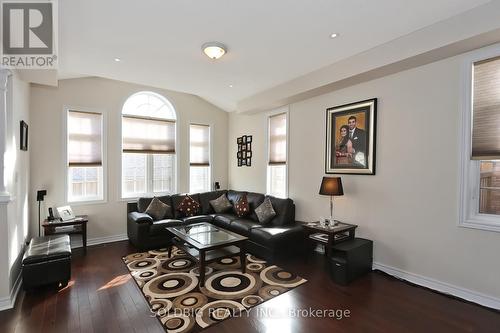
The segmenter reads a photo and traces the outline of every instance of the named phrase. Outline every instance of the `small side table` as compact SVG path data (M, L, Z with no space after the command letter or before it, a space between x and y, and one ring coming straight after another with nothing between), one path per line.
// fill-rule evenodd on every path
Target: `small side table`
M332 247L336 244L343 241L350 240L355 238L355 229L359 226L352 224L338 222L338 224L334 226L323 226L318 222L302 222L303 227L306 235L306 242L313 245L317 243L321 244L325 246L325 255L329 258L331 257ZM310 235L314 234L319 233L325 234L329 237L326 242L311 238ZM347 233L347 237L338 238L338 234L343 234Z
M84 253L86 253L87 249L87 231L88 215L80 215L75 217L75 219L64 221L58 219L51 221L46 220L41 224L44 229L44 235L66 234L70 235L75 234L80 234L82 238L82 241Z

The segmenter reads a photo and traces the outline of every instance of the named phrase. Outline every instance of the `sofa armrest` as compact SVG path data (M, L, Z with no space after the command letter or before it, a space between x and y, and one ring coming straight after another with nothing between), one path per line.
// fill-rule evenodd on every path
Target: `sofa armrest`
M152 217L147 214L143 213L135 212L132 212L128 213L128 220L137 223L146 223L151 224L154 222L153 221Z

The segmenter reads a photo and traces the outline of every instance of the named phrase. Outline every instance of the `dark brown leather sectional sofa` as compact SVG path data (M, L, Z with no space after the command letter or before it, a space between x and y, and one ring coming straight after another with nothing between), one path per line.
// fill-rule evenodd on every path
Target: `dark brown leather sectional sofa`
M183 217L180 212L175 209L184 198L185 194L157 197L163 202L172 207L172 214L164 219L155 221L148 215L143 213L153 198L141 198L136 202L130 202L127 206L128 219L127 230L130 242L137 248L142 250L158 248L169 246L172 236L165 228L172 226L202 222L208 222L225 229L245 236L249 238L246 245L246 251L257 256L271 261L282 255L288 255L301 251L304 237L302 227L295 220L295 205L291 199L282 199L269 196L277 216L263 226L258 220L254 211L264 200L266 196L260 193L226 190L208 192L189 195L201 205L200 214L192 217ZM217 198L222 194L226 194L229 200L233 205L242 195L246 195L250 206L251 213L240 219L232 210L228 212L220 214L215 213L209 202Z

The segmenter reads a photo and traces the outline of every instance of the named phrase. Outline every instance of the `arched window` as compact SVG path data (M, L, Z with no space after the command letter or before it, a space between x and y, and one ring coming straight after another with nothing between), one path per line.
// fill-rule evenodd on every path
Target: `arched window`
M145 91L136 93L129 97L122 108L122 196L126 198L158 194L175 193L176 119L175 110L170 102L159 94Z

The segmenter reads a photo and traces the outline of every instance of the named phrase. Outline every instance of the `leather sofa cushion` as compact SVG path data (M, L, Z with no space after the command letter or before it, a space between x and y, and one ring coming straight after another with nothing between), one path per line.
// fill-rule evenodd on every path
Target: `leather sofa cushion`
M69 235L52 235L50 236L36 237L31 240L29 246L24 255L22 263L26 265L50 261L53 260L71 257L71 248Z
M260 228L263 226L262 225L252 220L246 219L238 219L231 222L228 230L232 231L244 236L249 236L250 232L253 228Z
M184 217L182 213L178 211L178 208L182 201L186 196L186 194L179 194L171 196L172 204L172 209L174 213L174 218L177 219ZM190 195L190 197L199 203L200 201L199 194L194 194Z
M230 190L227 192L227 196L232 205L234 206L234 204L244 195L248 193L244 191L236 191Z
M214 208L210 205L210 201L216 199L222 195L227 193L228 192L224 190L220 190L218 191L214 191L202 193L199 194L199 202L201 205L201 214L208 215L206 214L211 214L215 213Z
M210 215L196 215L198 216L186 217L182 218L184 224L192 224L197 223L208 222L208 223L212 222L214 217Z
M165 228L178 226L184 224L184 222L180 220L174 219L163 219L165 220L161 220L153 222L148 232L152 235L162 234L166 234L170 233Z
M267 247L273 248L277 246L283 242L299 242L303 237L303 229L301 225L294 225L290 226L268 228L264 227L258 228L251 228L249 236L250 240L256 243L261 244Z
M231 214L215 214L212 222L213 224L222 228L227 229L229 230L231 222L237 219L237 217L235 215Z
M295 222L295 217L293 201L290 199L282 199L271 196L269 196L274 210L276 212L276 216L269 222L269 225L276 226L283 226L287 224Z

